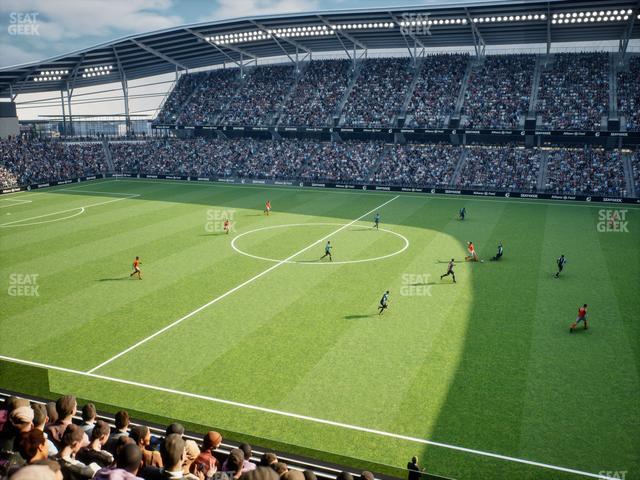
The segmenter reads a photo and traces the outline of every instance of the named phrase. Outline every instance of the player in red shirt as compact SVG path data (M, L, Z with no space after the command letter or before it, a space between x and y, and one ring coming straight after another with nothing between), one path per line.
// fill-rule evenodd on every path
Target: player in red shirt
M472 242L470 240L468 243L468 249L469 255L465 257L466 262L467 261L478 261L478 256L476 252L475 253L475 248Z
M228 219L225 219L223 227L226 234L228 234L230 229L230 223Z
M268 216L270 212L271 208L271 205L270 200L267 200L265 205L265 209L264 213Z
M138 256L137 255L133 263L133 267L134 271L130 274L130 278L137 274L138 275L138 279L142 279L142 273L140 269L141 261L140 261Z
M578 315L575 322L570 326L570 333L572 333L577 326L578 323L583 322L584 324L584 330L588 329L587 316L587 304L584 304L580 309L579 307Z

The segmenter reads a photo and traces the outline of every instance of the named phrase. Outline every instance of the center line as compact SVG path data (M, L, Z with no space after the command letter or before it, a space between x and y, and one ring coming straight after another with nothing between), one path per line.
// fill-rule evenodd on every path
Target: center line
M332 236L349 227L355 223L398 198L399 195L396 196L362 215L332 232L277 263L265 270L205 304L147 337L129 347L100 364L87 371L86 373L92 373L117 359L165 332L191 317L235 292L288 262L297 256L312 248Z

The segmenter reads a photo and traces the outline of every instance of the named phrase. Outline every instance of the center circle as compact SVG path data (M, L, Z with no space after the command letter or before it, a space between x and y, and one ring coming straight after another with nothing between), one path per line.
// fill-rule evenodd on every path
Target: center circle
M256 259L277 263L313 265L334 265L362 263L381 260L397 255L403 252L409 247L410 243L406 237L394 231L379 227L379 231L391 234L403 240L404 245L398 250L389 254L375 257L353 260L349 260L326 262L316 262L289 260L275 259L252 254L241 249L237 245L237 240L250 234L262 231L283 228L317 226L333 226L344 227L346 224L332 223L299 223L297 224L288 224L263 227L244 232L234 237L231 243L231 247L237 252L243 255Z

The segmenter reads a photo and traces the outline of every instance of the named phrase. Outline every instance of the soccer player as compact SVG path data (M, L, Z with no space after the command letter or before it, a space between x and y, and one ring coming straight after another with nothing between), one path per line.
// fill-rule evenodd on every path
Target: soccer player
M493 261L499 261L503 254L503 247L501 242L499 242L499 243L496 255L490 259Z
M557 260L556 262L557 262L558 271L555 275L555 278L559 278L559 276L562 271L564 266L567 262L566 258L565 257L563 253Z
M132 277L137 274L138 275L138 279L142 280L142 274L140 268L141 262L138 256L137 255L135 259L133 262L133 271L130 275L130 277Z
M579 307L578 315L575 322L570 326L570 333L572 333L577 326L578 323L583 322L584 324L584 330L588 329L587 316L587 304L584 304L580 309Z
M453 279L453 283L456 283L455 274L453 270L454 266L454 261L453 257L449 263L448 262L447 272L444 274L440 276L441 281L444 277L451 275Z
M377 212L374 219L374 228L379 229L380 216L379 212Z
M327 241L327 243L325 246L325 254L320 258L321 260L328 256L330 260L331 261L332 261L332 257L331 252L332 246L330 243L330 241Z
M227 219L225 219L223 226L225 233L228 234L230 229L230 221Z
M391 293L387 290L383 295L381 299L380 300L380 306L378 307L379 311L379 315L383 313L384 310L388 308L388 301L389 293Z
M459 219L464 221L466 213L466 209L467 208L463 207L459 210Z
M270 214L271 206L270 200L267 200L265 206L265 208L264 213L268 216Z
M478 260L478 256L476 252L474 247L473 242L469 241L468 244L468 249L469 255L465 257L466 262L467 261L473 261L477 262Z

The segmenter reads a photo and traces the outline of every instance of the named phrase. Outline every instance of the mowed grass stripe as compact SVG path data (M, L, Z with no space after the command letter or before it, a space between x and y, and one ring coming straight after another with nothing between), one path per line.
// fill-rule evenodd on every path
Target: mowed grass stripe
M235 293L237 288L244 288L244 283L248 281L252 283L247 284L247 287L251 288L257 283L261 283L262 280L264 282L265 274L270 272L273 268L280 266L280 264L274 264L265 270L264 266L260 272L247 278L245 278L245 282L241 282L236 285L233 289L229 289L227 292L221 293L217 296L210 297L209 301L205 304L197 304L192 308L190 313L184 313L190 318L187 318L191 321L201 315L207 315L208 310L210 310L208 304L213 301L217 301L217 298L224 294L224 297L222 298L223 302L226 302L228 293ZM143 339L139 342L146 342L151 339L150 345L153 342L167 342L163 337L167 337L162 335L155 338L158 333L162 333L162 329L161 331L155 333L148 338ZM131 353L135 354L135 351L129 352L129 349L126 349L108 361L111 363L114 359L116 364L119 358L117 357L125 353ZM305 249L310 245L308 244L300 246L302 247L299 250ZM370 202L374 205L370 205L369 208L370 210L372 206L379 205L379 203ZM141 343L137 342L138 343L132 344L135 349ZM387 198L385 204L393 200L393 198ZM183 315L177 322L181 322L185 316ZM99 364L100 368L106 366L102 363ZM346 200L342 198L339 200L343 202ZM362 215L362 210L360 210L358 214ZM107 369L108 368L113 365L106 365ZM345 208L350 208L345 203ZM338 230L334 226L333 231ZM173 326L173 323L170 323L169 326ZM231 299L235 295L230 295ZM178 323L177 326L183 326ZM315 239L314 242L318 240L319 239ZM176 321L174 318L174 322Z
M526 404L528 415L523 416L523 448L538 455L544 453L554 462L571 456L580 464L596 470L640 470L638 452L640 407L637 401L629 405L629 399L636 397L640 389L637 366L625 330L598 237L593 212L585 210L575 212L568 218L551 209L548 215L542 260L546 267L539 277L537 313L531 339L532 345L528 373ZM590 330L568 333L569 324L575 319L578 307L585 303L590 305ZM552 278L553 260L563 252L569 261L559 280ZM588 443L593 449L577 448ZM554 444L553 452L548 452L548 444ZM623 251L631 250L630 243ZM617 448L609 447L620 442Z
M62 321L57 329L58 337L79 340L78 345L82 345L82 340L93 331L104 332L117 345L127 346L131 341L131 335L148 333L149 326L167 323L195 303L203 302L216 292L223 292L240 282L246 274L260 269L246 259L219 266L222 271L236 272L211 279L211 268L215 266L215 260L222 255L226 258L233 255L232 249L211 247L214 240L188 232L185 238L166 236L172 223L188 230L193 222L178 211L185 209L183 204L172 207L178 210L172 215L163 212L162 218L169 217L160 224L151 224L144 228L128 230L138 243L133 251L125 233L122 240L115 242L122 250L131 249L124 262L120 250L100 258L77 253L68 256L78 260L78 264L67 272L70 276L77 275L77 279L58 276L56 284L69 293L59 298L56 291L50 291L52 302L37 301L34 308L25 309L21 302L17 307L21 317L11 319L23 327L16 333L21 336L23 328L28 330L33 323L44 316ZM147 252L150 263L143 266L145 273L154 276L154 283L145 283L141 286L115 282L115 280L128 280L128 265L133 257L139 250ZM73 362L77 354L72 348L55 353ZM31 344L28 352L17 352L22 353L40 352L47 342L43 339L42 344ZM89 251L107 249L110 243L114 245L114 236L103 240L106 244ZM188 246L191 241L201 243L187 250L175 250L174 245ZM115 345L105 344L94 352L98 356L103 349L107 354ZM96 266L109 266L113 270L100 272L103 276L96 277ZM204 288L194 290L191 282L197 282ZM79 285L75 290L69 291L70 285ZM219 289L207 289L217 284L221 285ZM127 328L113 330L115 325ZM96 360L83 358L84 363ZM93 264L85 265L89 258ZM41 290L46 291L46 283ZM95 283L102 280L107 283Z
M380 284L376 289L363 288L371 278L371 269L362 267L373 264L315 266L311 265L290 265L275 273L265 288L247 288L244 295L249 303L240 316L225 310L224 314L227 324L244 324L243 336L226 348L211 353L210 368L226 371L248 359L252 362L251 372L231 384L215 381L197 384L198 371L186 383L231 398L246 398L247 393L262 404L279 407L284 392L292 390L321 359L325 352L332 349L344 333L358 323L357 315L376 314L376 304L382 289L391 284L391 276L388 271L394 264L384 261L375 262ZM345 259L340 252L355 241L359 247L349 251L359 257L365 256L364 252L382 239L383 232L372 230L368 221L352 231L346 230L333 237L336 259ZM414 209L404 204L396 205L397 200L384 208L382 215L402 221L402 216ZM305 405L299 404L294 408L316 412L314 404ZM286 389L270 389L273 384L287 385ZM320 245L315 254L315 260L323 253ZM276 342L264 342L265 338L277 338ZM204 343L195 341L196 348ZM346 285L343 278L351 279ZM192 328L199 329L194 322ZM368 240L361 240L364 235Z

